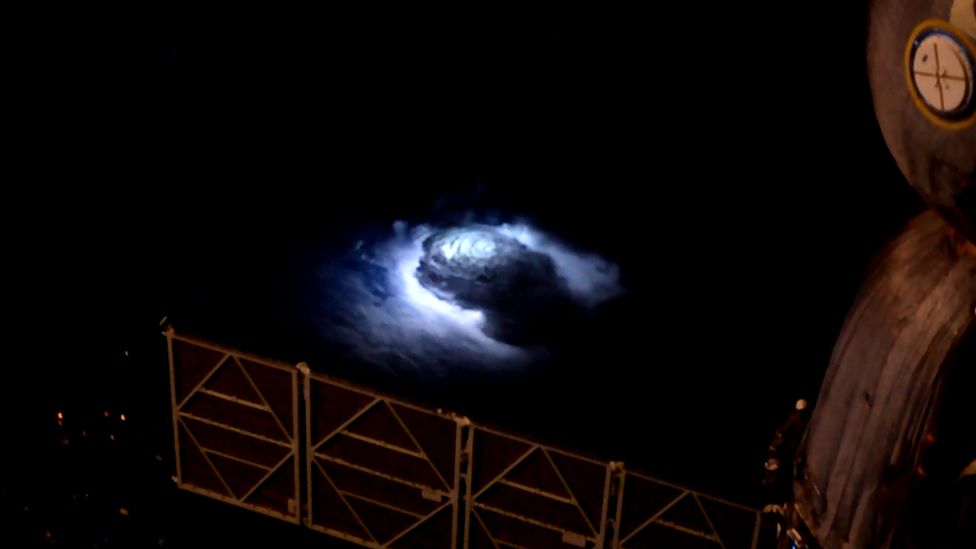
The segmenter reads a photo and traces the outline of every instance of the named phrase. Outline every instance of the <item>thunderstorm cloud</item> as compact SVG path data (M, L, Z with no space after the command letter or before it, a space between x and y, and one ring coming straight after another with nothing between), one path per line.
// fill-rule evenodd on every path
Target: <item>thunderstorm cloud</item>
M435 374L448 367L503 368L525 365L546 352L561 327L591 313L600 304L622 293L618 267L594 254L580 252L525 223L501 224L466 223L443 227L396 222L386 236L358 242L337 261L327 261L318 272L318 283L328 290L318 312L325 337L344 347L353 358L384 367L423 369Z

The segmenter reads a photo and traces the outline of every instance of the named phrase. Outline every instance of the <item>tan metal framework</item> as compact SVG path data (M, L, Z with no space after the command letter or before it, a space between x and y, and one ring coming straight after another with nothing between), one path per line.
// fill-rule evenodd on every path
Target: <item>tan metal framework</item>
M298 422L298 371L291 366L176 333L170 329L165 332L168 344L177 482L180 488L297 524L300 520L300 484Z
M567 547L630 549L652 546L711 547L723 549L754 549L758 541L760 514L755 510L667 483L625 468L622 464L583 456L502 431L472 424L467 418L422 407L310 371L304 363L292 366L177 333L170 328L165 333L168 346L178 487L294 523L371 548L487 549ZM304 436L299 437L300 419L304 420Z
M306 446L308 513L305 523L310 528L369 547L420 547L455 548L458 530L458 507L462 457L462 428L466 420L419 407L310 372L305 368Z
M603 547L606 531L611 482L616 465L573 454L523 438L474 425L469 441L468 486L466 501L465 548L544 547Z
M713 547L717 549L748 549L757 547L761 516L754 509L706 495L627 470L622 470L619 478L614 535L612 547L616 549L634 549L644 547Z

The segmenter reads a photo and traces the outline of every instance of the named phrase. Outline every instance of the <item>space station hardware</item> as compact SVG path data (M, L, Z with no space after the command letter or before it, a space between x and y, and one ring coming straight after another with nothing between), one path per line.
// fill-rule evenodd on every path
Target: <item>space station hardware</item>
M165 333L169 351L177 485L184 490L296 524L359 545L376 548L462 548L530 547L637 548L649 546L755 549L758 537L759 513L753 509L652 478L616 462L586 456L483 425L453 413L426 408L315 372L305 362L294 366L182 334L169 327Z
M976 8L973 0L871 0L867 54L869 77L878 123L899 169L931 208L913 220L878 257L850 311L838 339L796 462L792 509L797 527L810 533L804 543L827 548L944 547L972 546L972 525L976 523L972 485L960 474L976 457L976 407L971 405L976 383L976 252L976 93Z

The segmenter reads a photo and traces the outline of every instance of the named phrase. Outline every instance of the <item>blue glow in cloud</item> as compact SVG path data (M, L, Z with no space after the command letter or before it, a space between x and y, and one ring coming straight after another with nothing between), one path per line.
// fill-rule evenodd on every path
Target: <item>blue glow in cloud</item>
M439 366L504 367L524 365L547 350L545 326L557 319L565 322L567 307L581 314L622 293L617 266L597 256L577 251L524 223L495 225L469 223L444 229L422 224L411 228L402 222L396 222L391 236L374 243L359 242L346 262L328 264L321 272L321 283L332 290L322 310L324 335L345 346L354 357L380 366L422 368L436 371Z

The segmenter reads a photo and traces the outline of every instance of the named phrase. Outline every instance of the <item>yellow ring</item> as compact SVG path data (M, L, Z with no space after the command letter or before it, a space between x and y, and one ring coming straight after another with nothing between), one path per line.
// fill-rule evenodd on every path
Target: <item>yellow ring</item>
M912 76L912 61L911 56L916 41L925 32L935 30L944 32L954 38L968 50L971 62L976 63L976 45L966 34L947 22L937 19L929 19L918 24L912 32L905 51L905 70L909 91L916 106L929 121L943 128L956 131L967 129L976 123L976 110L966 119L953 121L944 119L932 111L920 96L916 88L916 84ZM976 102L976 94L972 100Z

